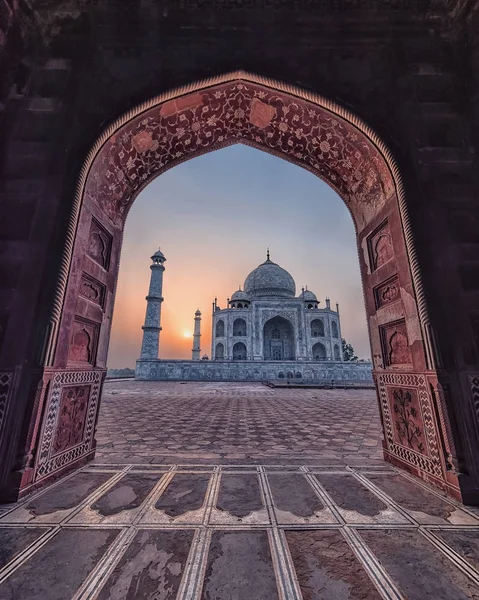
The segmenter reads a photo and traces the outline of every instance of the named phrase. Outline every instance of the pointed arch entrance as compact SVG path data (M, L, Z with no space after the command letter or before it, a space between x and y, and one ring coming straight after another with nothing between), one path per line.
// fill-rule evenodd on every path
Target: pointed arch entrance
M353 114L323 98L285 84L238 72L173 91L151 100L122 116L101 135L86 159L79 178L52 310L49 336L45 344L45 369L43 383L31 416L32 427L26 459L27 468L18 485L21 494L93 458L95 445L94 432L106 362L124 222L135 197L152 179L185 160L230 144L245 143L297 164L322 178L340 195L350 211L355 224L376 381L384 430L384 455L388 461L426 479L459 497L458 481L451 467L455 459L453 436L441 395L431 393L437 382L434 369L438 366L408 217L406 199L396 164L379 137ZM396 404L403 391L408 392L420 444L402 437ZM68 403L72 393L85 405L80 414L85 423L69 418ZM407 339L407 361L394 362L399 353L387 351L395 339ZM68 429L82 432L80 440L68 435Z

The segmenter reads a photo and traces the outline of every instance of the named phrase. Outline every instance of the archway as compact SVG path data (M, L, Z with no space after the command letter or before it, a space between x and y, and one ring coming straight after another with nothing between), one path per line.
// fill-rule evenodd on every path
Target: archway
M263 356L264 360L295 360L295 337L294 328L290 320L280 316L275 316L267 321L263 327Z
M239 318L234 320L233 327L233 336L236 337L246 336L246 322L243 318Z
M215 347L215 354L214 358L216 359L223 360L224 358L224 344L222 343L217 343Z
M324 337L325 333L324 327L324 323L322 319L314 319L311 323L311 336L314 337Z
M247 358L247 352L246 345L242 342L238 342L234 344L233 349L233 360L246 360Z
M384 428L384 453L387 460L459 496L458 479L450 468L455 460L453 439L442 396L431 392L437 381L434 371L437 364L427 310L399 172L387 148L373 131L348 111L320 97L280 83L242 73L235 73L183 88L151 100L118 119L102 134L85 161L77 187L52 313L49 336L45 344L45 373L31 420L34 425L25 463L30 474L20 482L23 492L86 462L94 456L94 431L104 373L123 227L128 211L137 195L152 179L178 163L229 144L245 143L293 162L319 176L335 189L349 208L355 224L376 379ZM396 425L396 397L406 385L415 409L414 425L422 444L416 446L399 435ZM62 422L62 413L71 385L83 394L85 424ZM58 447L54 442L58 429L68 427L83 431L81 440ZM89 340L80 355L85 358L79 368L76 340ZM406 340L410 355L396 351L400 344L394 340ZM294 323L294 313L286 318Z
M317 343L313 345L312 350L313 359L318 361L321 360L326 360L327 356L326 349L323 343L317 342Z
M224 337L225 331L225 327L224 322L223 320L219 320L216 325L215 332L215 337Z

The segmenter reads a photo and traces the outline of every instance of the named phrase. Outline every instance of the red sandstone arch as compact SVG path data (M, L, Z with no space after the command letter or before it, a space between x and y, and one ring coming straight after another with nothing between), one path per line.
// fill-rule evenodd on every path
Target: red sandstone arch
M101 136L87 157L79 180L52 314L50 334L45 347L46 372L43 397L38 401L38 415L44 414L37 452L29 480L23 483L26 489L85 462L94 455L94 427L98 413L101 383L105 368L124 221L136 196L153 178L181 162L229 144L244 143L279 156L313 172L334 188L348 206L355 223L376 380L384 429L384 450L386 459L459 496L458 482L449 465L454 461L454 448L441 396L430 391L438 385L433 371L437 362L408 218L406 201L398 170L389 151L374 132L348 111L320 97L286 85L239 72L200 83L155 98L118 119ZM403 436L396 405L406 396L415 413L414 424L420 434L413 439ZM80 413L85 423L69 418L65 409L74 388L85 405ZM82 352L74 344L79 339L89 339L89 353ZM81 439L69 433L69 428L82 432ZM79 366L78 356L87 357L87 363ZM61 445L55 442L61 430Z

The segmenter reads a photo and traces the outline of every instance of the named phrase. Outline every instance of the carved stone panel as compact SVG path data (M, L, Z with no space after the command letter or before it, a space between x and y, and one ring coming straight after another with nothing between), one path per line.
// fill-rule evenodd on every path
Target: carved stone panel
M391 372L377 374L377 382L387 448L389 452L423 472L442 478L443 474L439 450L440 446L437 431L433 417L432 401L425 376L421 374ZM409 444L404 419L408 420L408 426L411 431L418 426L421 436L415 436L409 432ZM414 408L413 415L410 411Z
M91 389L91 385L78 385L76 386L67 386L63 387L60 400L57 424L52 450L52 454L56 455L82 442L90 393Z
M392 243L392 239L388 222L386 221L381 227L371 234L368 240L371 268L372 272L385 264L394 257L394 252Z
M96 219L92 218L90 229L87 253L90 258L91 258L106 270L108 270L109 266L112 241L112 237L102 226Z
M388 396L391 413L391 418L393 425L393 436L396 443L405 446L422 454L427 454L424 437L423 424L417 389L410 387L388 387Z
M103 308L106 294L106 289L104 285L100 282L86 273L83 273L80 285L79 295L84 298L85 298L93 303L98 305Z
M73 323L72 334L68 358L69 362L78 363L82 363L94 365L96 356L99 328L99 324L77 317Z
M400 289L397 275L396 275L385 282L375 288L374 293L376 305L376 308L380 308L387 305L392 303L400 299Z
M405 321L402 320L380 327L384 366L391 366L412 365L412 360L411 350L409 346Z
M74 462L93 449L94 431L101 388L102 371L63 371L54 373L46 402L45 413L35 469L35 480L38 480ZM57 433L57 427L62 431Z

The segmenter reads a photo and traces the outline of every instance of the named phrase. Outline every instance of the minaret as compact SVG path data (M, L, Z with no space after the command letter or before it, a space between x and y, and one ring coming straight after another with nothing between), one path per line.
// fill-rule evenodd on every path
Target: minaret
M195 312L193 341L192 358L193 361L200 361L200 351L201 353L200 343L201 331L200 333L201 325L201 313L199 309Z
M146 298L147 304L145 323L143 327L143 338L141 352L141 359L158 359L159 349L159 339L161 328L160 324L161 320L161 304L163 301L162 293L163 273L165 269L163 265L166 259L162 252L159 249L151 258L153 263L150 267L152 272L150 282L149 293Z

